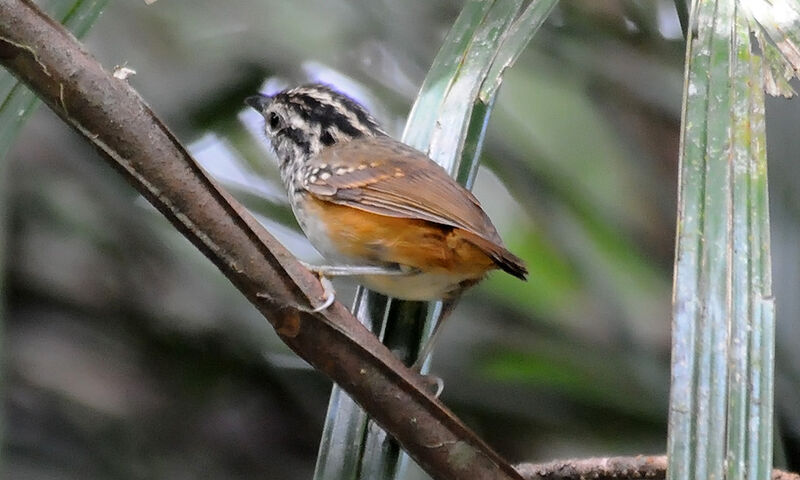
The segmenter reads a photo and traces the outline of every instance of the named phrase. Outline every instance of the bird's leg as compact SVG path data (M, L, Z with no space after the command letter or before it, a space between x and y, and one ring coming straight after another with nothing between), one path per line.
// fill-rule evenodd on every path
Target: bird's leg
M442 308L435 326L432 333L420 350L415 363L410 367L419 372L427 358L431 353L439 334L442 330L441 328L444 323L450 316L454 310L460 297L460 292L454 297L442 300Z
M324 301L313 309L314 313L323 311L329 307L335 300L335 291L329 277L342 276L381 275L393 276L396 275L407 275L415 273L415 269L405 268L399 265L391 266L372 266L350 265L314 265L301 261L302 265L313 273L317 275L323 287Z
M463 291L463 289L449 298L442 300L442 308L437 321L431 334L420 350L416 360L410 368L418 372L421 370L428 357L431 353L441 331L444 323L450 316L454 310ZM441 393L444 386L442 379L434 375L423 375L428 382L432 394L437 398Z
M413 274L415 270L406 269L399 265L385 266L346 265L314 265L303 262L299 262L305 267L319 276L331 277L340 276L380 275L392 276Z

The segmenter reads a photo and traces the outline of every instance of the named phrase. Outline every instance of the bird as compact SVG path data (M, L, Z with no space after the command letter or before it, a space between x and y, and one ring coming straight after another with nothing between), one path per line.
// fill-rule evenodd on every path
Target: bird
M446 300L453 304L463 291L481 281L490 271L498 269L526 281L528 272L523 260L508 250L477 198L424 153L391 137L362 105L328 85L308 84L284 90L272 95L260 94L246 98L245 103L264 117L264 132L278 158L280 175L295 217L309 241L323 256L328 265L306 265L322 279L337 276L350 276L369 289L397 299L420 301ZM332 295L320 308L326 308L333 300Z

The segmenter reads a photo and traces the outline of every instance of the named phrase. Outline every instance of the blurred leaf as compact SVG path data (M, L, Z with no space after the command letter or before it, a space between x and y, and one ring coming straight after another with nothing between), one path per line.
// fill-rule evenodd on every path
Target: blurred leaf
M562 345L548 345L543 342L538 342L525 352L505 350L493 353L481 367L481 372L496 381L527 385L556 392L576 403L608 409L614 409L622 415L636 415L645 420L655 422L663 421L663 404L653 401L659 392L648 390L638 379L618 373L631 370L624 357L608 351L582 351L580 355L575 355Z
M692 35L688 43L682 138L676 263L674 293L672 377L668 450L670 479L745 478L768 478L772 463L772 406L774 335L774 306L771 290L764 117L761 59L751 53L748 19L730 1L698 0L691 14Z
M262 158L265 154L264 149L256 150L260 145L252 143L250 137L244 138L240 124L234 128L234 122L221 122L217 126L217 134L207 134L189 144L188 148L193 157L213 176L218 180L240 201L250 210L255 213L299 232L299 227L281 185L258 169L267 170L266 162L259 163L246 161L247 158ZM252 149L246 154L240 153L243 148Z
M37 97L5 70L0 68L0 339L2 339L2 329L4 317L3 306L5 302L2 296L6 289L4 283L6 277L5 270L5 256L7 227L7 204L8 167L7 155L23 125L38 104ZM47 2L42 6L51 16L58 19L78 37L84 36L108 0L90 1L79 0L74 2L60 1Z
M671 55L665 55L661 52L642 51L631 45L613 38L593 39L578 41L574 38L568 37L559 41L553 50L559 53L559 63L555 66L550 66L547 70L554 70L563 75L565 60L575 71L572 75L582 79L587 77L586 84L598 81L608 82L623 89L619 94L626 98L626 103L640 102L644 106L676 117L680 116L680 98L682 83L682 66L677 63L683 59L681 51Z
M493 275L481 286L504 302L527 313L531 313L556 322L563 318L566 313L570 312L581 296L581 282L579 273L562 252L548 241L539 230L520 226L506 235L507 243L510 249L525 259L529 272L528 282L520 284L518 280L508 275Z
M620 149L621 142L604 121L598 109L588 97L581 82L561 77L549 78L547 68L539 68L537 76L520 69L506 79L505 91L516 101L501 104L492 128L496 143L515 146L519 159L496 158L497 173L526 208L539 229L560 256L567 258L578 287L563 286L562 295L544 298L544 292L533 293L543 283L532 278L526 285L514 286L500 276L493 276L489 283L492 291L533 312L548 315L551 321L569 324L584 324L584 315L594 315L587 292L609 300L619 311L615 324L651 341L661 330L661 319L652 315L666 306L664 273L631 242L631 231L643 231L652 220L654 207L650 206L631 161ZM527 242L542 243L532 238L514 244L526 261L536 269L539 253L525 247ZM565 300L559 312L551 311L560 301Z
M498 113L496 133L505 144L518 145L519 150L528 153L524 159L531 170L551 183L561 196L581 210L594 213L609 223L629 226L644 221L647 215L634 178L630 176L631 169L627 167L628 160L620 149L619 142L585 92L585 87L579 82L562 77L550 78L543 72L536 76L524 71L525 75L513 75L505 80L505 91L516 101L512 104L504 104Z

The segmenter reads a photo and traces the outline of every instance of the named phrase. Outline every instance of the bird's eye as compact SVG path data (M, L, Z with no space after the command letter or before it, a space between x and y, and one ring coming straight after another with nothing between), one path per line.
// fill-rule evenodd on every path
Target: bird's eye
M276 113L272 112L267 115L267 120L270 130L274 131L277 130L280 125L280 118Z

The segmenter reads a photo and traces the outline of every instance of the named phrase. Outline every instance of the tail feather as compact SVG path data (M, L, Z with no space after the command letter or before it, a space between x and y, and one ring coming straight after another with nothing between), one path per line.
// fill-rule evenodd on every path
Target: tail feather
M482 251L502 270L521 280L527 280L528 271L524 261L512 253L504 247L471 232L461 230L460 233L471 243L477 247Z

